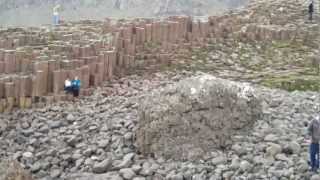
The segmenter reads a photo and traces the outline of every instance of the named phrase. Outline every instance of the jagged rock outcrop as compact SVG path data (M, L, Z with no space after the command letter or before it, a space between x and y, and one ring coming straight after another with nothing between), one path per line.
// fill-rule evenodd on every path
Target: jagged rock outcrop
M186 79L172 86L157 90L153 92L141 103L139 115L140 120L137 132L137 141L139 150L145 154L155 153L157 155L162 155L168 158L179 159L191 159L200 157L211 151L215 148L224 148L232 143L230 137L242 129L248 128L259 118L262 112L260 101L256 96L254 90L250 86L216 78L210 75L203 75L197 77Z

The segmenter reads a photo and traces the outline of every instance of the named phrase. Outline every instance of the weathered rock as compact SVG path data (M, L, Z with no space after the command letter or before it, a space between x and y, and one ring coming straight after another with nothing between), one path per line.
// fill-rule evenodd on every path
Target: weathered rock
M134 171L130 168L123 168L125 169L121 169L119 172L121 176L125 179L131 179L136 175Z
M247 85L219 79L209 75L204 75L187 79L180 82L175 85L154 91L141 103L139 117L139 128L137 131L137 141L139 150L145 154L153 153L176 159L184 159L201 157L207 152L214 148L225 147L230 144L231 136L241 129L250 127L260 116L262 112L260 102L251 87Z
M132 158L133 158L135 154L134 153L130 153L128 154L127 154L124 156L122 161L115 161L113 164L113 168L119 170L117 169L128 168L132 163Z
M240 164L240 168L242 172L250 172L250 171L252 168L253 167L252 164L251 164L247 161L242 161Z
M31 170L32 172L36 172L40 170L42 168L42 164L38 162L36 162L36 163L32 165Z
M109 158L106 159L101 162L97 163L95 163L92 169L93 172L96 173L103 173L107 172L110 168L112 164L112 160Z
M173 174L175 175L171 175L167 177L167 179L174 180L183 180L184 179L182 174Z
M143 168L139 165L136 164L132 166L131 169L136 173L137 173Z
M293 141L291 143L290 141L288 148L289 146L290 151L291 149L293 153L296 154L300 153L301 148L300 144L296 143L298 142Z
M98 147L102 148L106 148L108 145L109 144L109 140L103 140L98 142Z
M227 162L227 158L223 156L218 156L220 157L217 157L211 160L211 163L214 165L225 164Z
M267 154L271 156L274 156L280 153L281 153L282 148L281 147L280 145L272 143L266 150Z
M107 172L109 173L101 174L96 175L98 174L85 173L77 174L73 174L69 176L68 176L67 180L123 180L123 179L118 173L114 172Z
M145 162L142 167L141 171L140 172L141 175L145 176L149 176L153 174L153 169L151 168L152 164L148 162Z
M61 174L62 173L60 169L54 169L50 172L50 176L53 178L58 178Z
M0 163L0 179L3 180L33 180L32 176L30 173L23 169L21 165L17 162L16 161L2 160Z
M68 114L66 118L66 120L71 122L75 120L75 119L74 115L70 114Z
M238 158L233 158L230 166L230 169L236 170L237 169L240 167L240 162Z
M276 135L272 134L268 134L264 139L266 141L275 142L279 139L278 138Z

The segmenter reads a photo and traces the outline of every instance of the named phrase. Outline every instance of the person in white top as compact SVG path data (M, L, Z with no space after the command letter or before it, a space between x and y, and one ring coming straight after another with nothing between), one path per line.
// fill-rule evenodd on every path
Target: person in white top
M54 6L53 11L53 17L54 25L59 25L60 17L59 18L59 13L61 6L58 4Z
M67 93L72 92L72 88L71 84L72 86L70 79L68 78L65 80L64 89L66 92Z

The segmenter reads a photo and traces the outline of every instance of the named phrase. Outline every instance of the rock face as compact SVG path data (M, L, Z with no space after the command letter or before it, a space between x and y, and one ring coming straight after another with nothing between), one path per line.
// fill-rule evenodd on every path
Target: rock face
M20 164L14 161L5 160L1 162L0 163L0 180L33 180L33 179L30 173L29 173L22 168Z
M254 90L250 86L216 78L210 75L203 75L183 80L175 85L154 91L148 96L144 100L141 104L139 112L139 127L137 131L137 141L140 151L145 154L155 153L157 155L162 155L167 158L180 159L192 159L203 156L213 148L224 148L230 144L232 135L236 134L239 130L250 127L259 117L262 113L262 110L259 99L255 96Z

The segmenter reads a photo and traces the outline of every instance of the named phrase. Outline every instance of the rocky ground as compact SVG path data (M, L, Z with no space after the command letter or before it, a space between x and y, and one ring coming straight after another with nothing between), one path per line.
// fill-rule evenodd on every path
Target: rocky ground
M253 179L309 179L312 175L308 170L307 158L308 154L307 148L305 123L318 112L320 97L319 93L313 92L289 92L258 87L259 94L264 100L264 117L256 122L253 129L247 134L232 137L234 142L231 149L226 151L216 149L212 149L211 155L199 161L189 162L183 162L168 160L162 158L142 157L136 149L134 133L138 123L137 108L139 103L146 93L152 89L170 84L194 74L190 72L183 71L178 73L170 72L157 73L150 75L138 76L136 75L117 80L96 91L94 95L89 97L83 97L73 103L62 103L38 109L19 111L12 114L1 114L1 157L11 157L17 159L21 162L40 179L89 179L149 179Z
M203 48L195 49L191 52L184 52L177 56L177 59L171 67L166 67L163 69L176 70L186 70L194 72L198 70L212 74L216 76L237 81L249 81L256 84L261 84L273 88L281 88L289 91L300 90L307 90L320 91L320 78L317 67L319 63L313 62L313 58L318 56L319 50L303 43L291 41L276 41L265 43L258 42L256 43L247 43L230 41L222 43L211 43L207 49Z
M152 68L136 72L131 75L106 84L95 91L93 96L82 97L74 102L62 102L41 108L15 111L11 114L0 114L0 159L8 158L18 160L32 173L36 179L51 180L58 179L90 179L94 180L105 179L132 179L136 180L157 179L184 180L182 179L211 180L228 179L235 180L276 179L313 180L320 179L319 175L311 173L307 164L308 156L308 145L305 125L320 111L319 77L310 58L319 53L318 46L319 41L317 21L312 24L306 23L302 13L293 7L293 11L297 11L296 16L292 16L292 23L302 27L302 31L310 33L309 39L302 41L243 42L226 39L222 42L210 42L207 48L196 48L191 51L184 49L177 53L171 66L156 69ZM208 73L226 79L249 82L256 90L257 95L261 98L263 107L263 116L257 120L249 131L232 137L233 145L228 149L212 149L209 154L200 160L190 161L178 161L153 156L147 157L140 154L137 147L135 133L139 123L138 114L138 108L139 104L149 92L203 72ZM281 5L276 4L278 9Z

